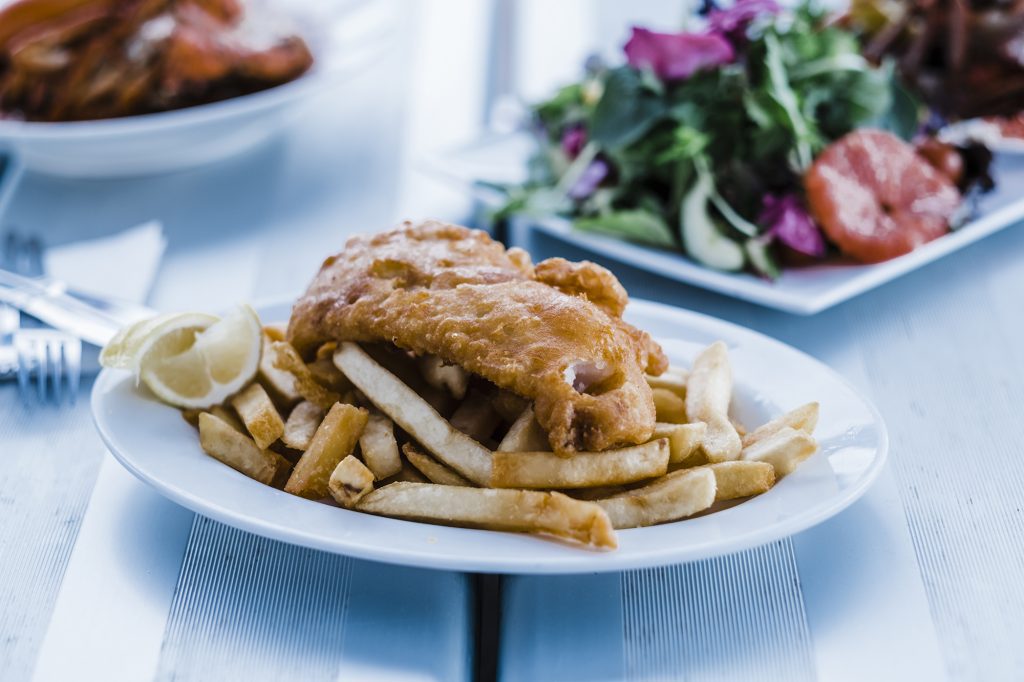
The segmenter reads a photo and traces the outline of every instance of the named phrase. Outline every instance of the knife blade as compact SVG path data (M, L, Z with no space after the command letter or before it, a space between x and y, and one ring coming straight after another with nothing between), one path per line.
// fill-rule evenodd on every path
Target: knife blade
M115 315L110 309L101 309L69 294L66 285L56 280L28 278L0 269L0 301L12 306L50 326L73 335L87 342L100 347L106 344L121 327L132 321ZM141 307L136 307L133 312L138 320L153 312Z

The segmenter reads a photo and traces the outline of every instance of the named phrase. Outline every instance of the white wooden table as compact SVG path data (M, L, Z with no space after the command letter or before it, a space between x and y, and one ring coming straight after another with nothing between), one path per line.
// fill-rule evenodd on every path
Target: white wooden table
M875 402L886 419L891 439L890 465L865 498L832 520L790 539L755 551L688 566L574 580L519 578L508 581L504 618L506 650L533 647L538 655L503 659L501 668L513 679L596 679L603 669L609 679L959 679L1024 680L1024 591L1017 578L1024 567L1024 459L1016 434L1024 406L1024 230L1017 226L871 293L813 317L799 317L736 301L619 266L614 268L631 294L698 310L754 328L796 346L834 367ZM556 254L577 259L587 256L543 236L525 240L537 257ZM555 637L575 624L585 626L579 637ZM576 620L574 605L587 603L587 615ZM573 675L582 660L589 667Z
M626 268L615 268L633 295L689 307L775 335L832 365L876 402L888 422L892 439L891 465L865 499L831 521L798 536L747 553L684 566L601 576L502 578L500 676L507 680L620 679L1024 680L1024 510L1024 455L1018 436L1024 393L1024 230L1015 227L868 295L812 318L793 317L678 285ZM19 405L12 385L0 385L0 676L3 680L468 679L472 670L473 622L471 576L385 567L281 545L204 520L164 500L131 478L106 455L89 422L86 381L77 409L33 412ZM388 226L411 210L459 218L460 199L430 184L402 184L411 151L380 137L395 133L422 140L444 132L419 119L410 125L404 106L448 81L421 79L403 67L417 60L402 51L305 114L284 138L222 166L168 177L89 183L27 177L6 221L59 243L120 230L152 218L163 219L170 245L150 303L161 309L224 308L238 301L296 294L347 233ZM536 241L536 255L581 255L552 242ZM436 48L449 60L459 59L452 43Z
M169 502L135 480L106 453L91 424L88 395L92 381L87 376L74 409L28 408L20 404L13 383L0 384L0 575L0 680L193 680L468 679L472 663L470 577L460 574L381 566L267 541L201 518ZM388 226L396 220L408 150L402 145L415 45L404 39L402 48L307 108L282 138L219 166L163 177L81 182L26 175L3 222L55 245L115 233L155 217L163 221L168 247L149 302L155 309L222 309L237 302L295 295L304 288L327 254L340 248L349 233ZM398 29L408 34L416 19L413 11Z

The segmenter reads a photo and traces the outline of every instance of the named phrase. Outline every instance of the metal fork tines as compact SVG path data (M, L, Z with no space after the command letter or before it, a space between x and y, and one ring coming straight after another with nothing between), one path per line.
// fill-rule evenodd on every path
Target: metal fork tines
M49 402L58 405L66 399L73 404L77 398L81 368L81 343L79 339L55 330L41 329L21 329L14 334L14 343L18 357L17 379L20 393L26 402L36 399L40 402Z

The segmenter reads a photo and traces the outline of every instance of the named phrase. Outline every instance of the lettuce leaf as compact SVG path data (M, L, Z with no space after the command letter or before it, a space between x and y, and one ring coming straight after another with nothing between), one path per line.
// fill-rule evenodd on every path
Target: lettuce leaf
M574 221L574 227L581 231L606 234L662 247L673 247L677 245L671 230L663 219L656 213L638 209L619 211L591 218L579 218Z

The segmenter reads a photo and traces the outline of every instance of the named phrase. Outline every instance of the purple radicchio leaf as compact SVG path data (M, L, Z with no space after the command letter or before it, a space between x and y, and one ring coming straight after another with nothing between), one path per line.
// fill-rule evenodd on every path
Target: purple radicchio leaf
M743 46L746 42L746 31L749 25L761 15L779 13L781 9L778 3L773 0L738 0L732 6L726 9L713 9L708 16L708 32L724 35L734 46Z
M561 147L563 151L569 159L575 159L586 145L587 139L586 129L581 125L577 124L570 127L564 132L561 141Z
M729 42L718 33L680 33L676 34L658 33L643 28L633 27L631 36L624 49L629 65L637 69L649 68L664 81L682 80L688 78L698 71L716 67L734 61L735 53Z
M568 196L575 201L580 201L590 196L608 175L610 170L608 164L601 159L595 159L581 174L580 176L568 191Z
M823 258L826 253L826 244L821 231L801 204L796 195L790 194L782 197L766 194L763 200L763 208L758 219L759 224L767 227L768 233L780 242L797 252L816 258Z

